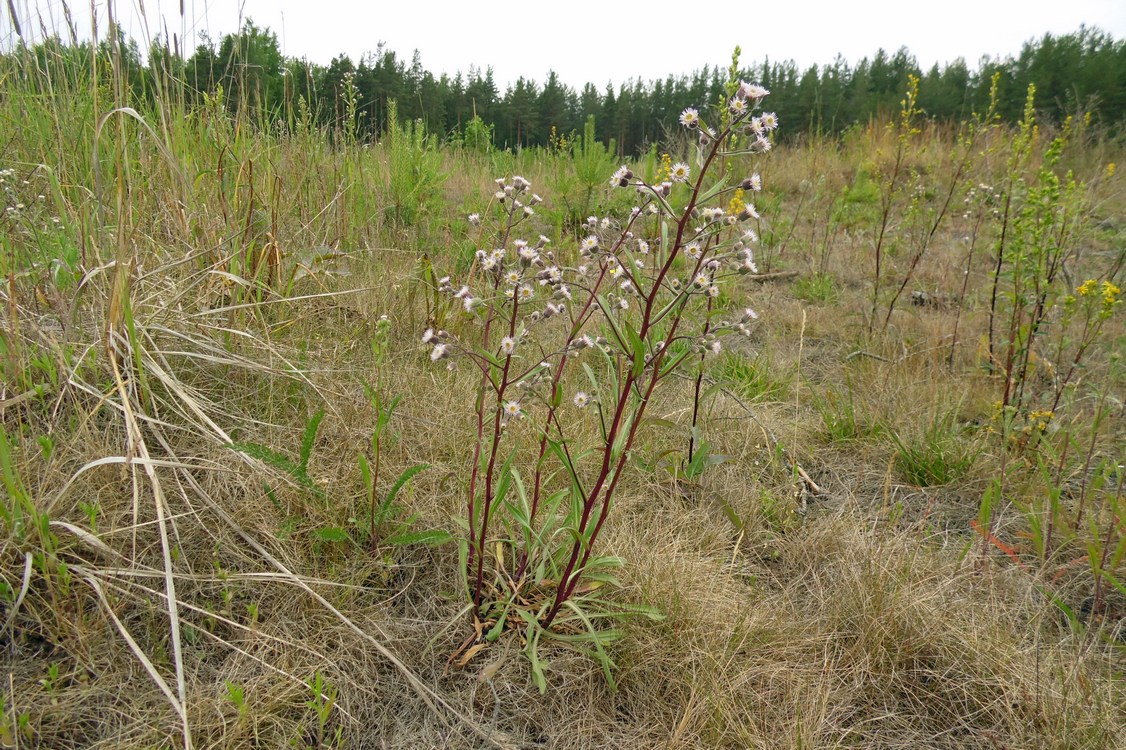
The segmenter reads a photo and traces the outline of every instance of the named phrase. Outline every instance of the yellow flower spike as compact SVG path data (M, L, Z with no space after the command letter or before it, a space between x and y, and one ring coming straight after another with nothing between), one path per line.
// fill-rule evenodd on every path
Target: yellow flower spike
M1121 290L1116 285L1109 281L1104 281L1102 287L1102 297L1104 307L1109 310L1117 303Z
M1112 162L1107 164L1105 171L1105 177L1109 179L1109 178L1113 177L1116 171L1116 163Z
M1092 279L1088 279L1077 289L1077 293L1080 297L1084 297L1090 294L1095 288L1097 284L1096 280Z
M737 215L742 212L745 204L743 200L744 192L742 188L737 188L733 195L728 207L727 212L730 215Z

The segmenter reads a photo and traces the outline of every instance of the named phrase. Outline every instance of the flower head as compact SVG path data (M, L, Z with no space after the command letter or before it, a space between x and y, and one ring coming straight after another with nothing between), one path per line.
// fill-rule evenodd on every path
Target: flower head
M500 344L500 350L505 356L510 356L514 353L516 346L516 339L510 336L502 337Z
M762 182L761 175L756 172L744 180L741 186L744 190L759 191L762 189Z
M680 116L679 120L682 125L690 129L698 127L700 123L699 115L697 110L691 107L683 110Z
M503 413L506 418L514 418L522 416L522 410L519 402L515 400L508 400L503 405Z
M682 162L672 165L670 173L670 179L674 182L686 182L690 175L690 169L688 165Z
M578 391L572 400L575 406L581 409L586 407L591 402L591 397L583 391Z
M761 85L742 82L738 88L737 96L747 99L757 100L762 98L771 93Z

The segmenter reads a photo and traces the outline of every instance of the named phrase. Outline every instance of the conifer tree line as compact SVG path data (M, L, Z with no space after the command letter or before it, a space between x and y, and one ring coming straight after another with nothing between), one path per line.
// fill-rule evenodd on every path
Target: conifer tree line
M588 82L580 90L564 84L552 70L542 82L523 76L502 90L491 70L469 67L466 73L436 76L424 68L417 50L409 61L382 44L356 61L342 54L325 66L281 54L276 33L249 20L237 31L216 41L206 39L189 55L157 39L144 59L137 44L120 33L96 46L78 41L75 33L67 43L57 37L9 52L6 57L29 54L35 65L17 65L18 74L46 79L48 70L63 65L76 74L109 76L115 63L128 84L128 95L140 105L160 95L175 96L189 108L220 95L223 107L264 127L284 129L310 125L360 141L376 140L386 125L390 101L394 100L400 120L422 120L430 134L478 147L515 148L558 145L560 137L582 131L587 118L593 117L598 138L627 156L664 140L671 114L719 101L728 70L706 66L690 74L600 86ZM839 55L833 62L800 69L793 61L759 61L743 66L741 77L771 90L770 105L785 117L784 138L795 139L811 133L833 135L897 111L910 74L919 78L919 102L929 118L939 122L953 122L987 109L991 79L999 74L999 115L1014 123L1022 112L1029 84L1035 84L1040 117L1054 122L1081 111L1114 134L1126 124L1126 44L1095 28L1081 27L1077 32L1027 41L1018 54L1001 59L983 58L974 68L961 59L923 71L906 47L890 54L883 49L851 65Z

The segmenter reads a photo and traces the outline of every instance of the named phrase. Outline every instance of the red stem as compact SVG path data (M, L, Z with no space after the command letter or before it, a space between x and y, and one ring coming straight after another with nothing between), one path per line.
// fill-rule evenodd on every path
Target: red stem
M615 489L650 397L659 378L660 366L668 345L655 354L650 364L653 370L649 385L638 406L621 454L616 464L613 477L607 482L611 467L612 451L620 430L629 394L637 379L631 370L620 393L614 416L604 442L602 465L593 488L584 505L578 530L580 539L585 535L594 506L601 500L599 517L586 543L586 550L579 564L579 555L584 546L578 539L573 543L571 554L558 583L555 599L543 622L543 628L549 627L563 605L572 595L580 576L573 576L577 562L579 571L587 564L596 539L608 514L609 504ZM694 186L692 195L677 224L677 235L668 256L652 287L655 292L660 288L681 248L685 229L698 199L704 176L728 133L726 131L715 139ZM653 292L646 301L639 337L644 341L652 325L653 308L658 295ZM671 341L681 320L683 308L673 317L667 338Z

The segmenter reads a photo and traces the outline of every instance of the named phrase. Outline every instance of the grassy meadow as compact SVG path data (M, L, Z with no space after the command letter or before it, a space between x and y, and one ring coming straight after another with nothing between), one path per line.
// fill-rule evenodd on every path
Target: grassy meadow
M191 108L173 86L142 107L121 89L119 78L15 53L0 68L1 469L4 489L0 520L0 746L28 748L1126 748L1126 310L1126 189L1114 165L1124 162L1124 143L1085 122L1039 123L1033 104L1015 128L981 115L959 127L930 124L908 90L900 111L831 139L809 136L718 161L713 171L736 181L758 171L756 272L733 278L685 326L754 308L756 326L688 364L654 396L615 490L596 549L622 565L584 585L611 614L572 631L561 625L528 648L536 623L476 616L466 569L466 503L479 432L474 409L482 377L468 362L448 370L420 340L428 326L464 334L480 322L438 289L440 276L471 284L484 277L474 252L496 244L485 218L497 209L495 179L522 175L543 199L520 232L547 237L561 265L574 266L591 217L626 217L638 196L609 184L621 161L588 132L515 153L442 142L419 123L397 124L376 143L315 126L295 108L265 128L250 107L231 109L217 98ZM667 161L696 165L697 141L667 112L668 140L625 162L640 179L653 180ZM577 444L597 445L599 420L564 407L558 424ZM505 426L506 439L535 453L538 435L527 418ZM482 546L505 571L500 524ZM566 405L587 374L565 376ZM643 217L638 234L661 234Z

